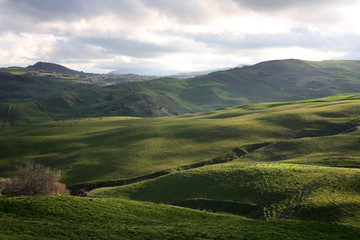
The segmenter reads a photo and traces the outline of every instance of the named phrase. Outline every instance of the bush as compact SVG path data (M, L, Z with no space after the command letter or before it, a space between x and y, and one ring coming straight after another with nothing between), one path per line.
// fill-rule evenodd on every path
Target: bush
M5 186L7 186L10 182L12 180L4 178L0 178L0 196L3 188L4 190Z
M23 195L27 196L36 195L69 195L69 190L67 190L65 185L60 183L59 182L61 175L61 171L52 171L49 167L45 167L37 163L32 162L28 162L23 165L18 166L15 177L12 180L4 181L3 186L1 193L5 195L14 196L19 196Z

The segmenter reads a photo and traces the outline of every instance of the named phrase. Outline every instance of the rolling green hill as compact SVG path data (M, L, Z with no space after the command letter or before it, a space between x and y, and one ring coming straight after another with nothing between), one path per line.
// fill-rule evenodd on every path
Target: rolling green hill
M137 177L155 172L204 161L228 155L236 155L236 149L246 145L266 143L276 143L259 149L248 155L247 159L254 161L269 161L279 160L322 165L335 166L338 157L340 166L358 166L359 155L357 147L358 137L357 127L360 109L360 94L349 94L320 99L291 102L250 104L211 112L185 115L174 117L144 119L140 118L120 117L76 119L2 128L0 136L0 161L2 165L0 172L4 177L10 176L15 164L27 161L37 161L64 171L64 180L68 185L87 181L108 180ZM319 147L311 149L315 142ZM331 152L335 152L330 156L326 156Z
M290 59L265 62L250 66L212 73L207 75L186 79L176 79L164 78L150 81L126 83L106 87L77 90L58 95L38 98L21 102L4 103L0 105L0 113L6 125L11 125L31 122L90 117L111 116L127 116L150 117L167 116L208 111L243 104L262 102L287 101L309 99L327 96L341 93L360 92L360 61L331 61L315 62Z
M262 139L273 144L266 144L236 158L230 163L217 164L190 170L178 169L153 179L123 186L95 189L87 194L92 197L114 197L142 201L148 201L175 205L218 212L225 212L257 219L292 219L330 222L360 226L360 171L359 128L360 122L359 115L360 105L354 94L346 96L288 103L254 104L203 114L199 117L215 120L221 120L229 125L235 122L239 125L244 122L251 123L254 128L248 132L249 127L241 129L253 138L256 133L256 129L260 129L264 134ZM265 125L282 127L284 132L277 130L278 140L271 140L260 122ZM233 145L233 152L244 151L244 147L237 147ZM251 109L251 113L238 111L240 109ZM194 132L193 140L199 137L199 132ZM294 134L286 137L282 136L285 132ZM352 120L344 121L349 115ZM237 136L243 140L245 136ZM255 143L249 139L248 143Z
M317 222L295 221L284 220L268 221L253 220L237 216L225 215L203 212L170 206L115 199L104 199L69 197L34 197L4 198L0 197L0 239L7 239L144 239L281 239L355 239L360 233L360 229L355 227Z
M0 195L0 238L9 239L87 238L142 239L222 239L342 239L356 239L360 230L360 151L358 147L360 140L360 94L346 94L317 99L288 102L256 103L207 112L160 118L118 117L86 118L2 127L0 134L0 177L12 177L16 164L28 161L35 161L63 171L63 181L71 187L75 186L97 188L87 193L87 197L31 197L9 198ZM197 211L186 208L233 214L238 216ZM114 187L98 188L107 185L120 185Z
M88 195L94 197L111 197L170 204L199 209L236 214L257 219L276 219L285 218L289 219L314 220L341 223L360 226L360 193L359 189L360 179L359 169L334 168L280 163L242 163L236 162L199 168L175 173L154 179L124 186L94 189Z

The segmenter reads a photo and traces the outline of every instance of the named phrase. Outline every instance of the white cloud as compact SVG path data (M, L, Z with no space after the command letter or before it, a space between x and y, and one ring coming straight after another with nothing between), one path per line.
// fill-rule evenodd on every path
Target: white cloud
M192 71L213 68L235 66L242 63L253 63L264 60L283 58L326 59L360 56L359 42L360 34L359 22L360 0L341 1L337 0L290 0L286 1L278 0L271 1L263 0L187 0L180 1L158 0L65 0L59 1L37 0L0 0L0 59L3 65L25 65L32 64L36 61L51 61L64 64L79 70L102 72L119 68L132 70L162 73Z
M27 65L32 63L36 60L40 58L46 60L50 58L49 54L52 50L57 41L61 39L60 37L56 37L51 34L35 34L21 33L17 34L12 32L5 32L0 35L0 43L1 49L0 62L4 64L5 63L8 65Z

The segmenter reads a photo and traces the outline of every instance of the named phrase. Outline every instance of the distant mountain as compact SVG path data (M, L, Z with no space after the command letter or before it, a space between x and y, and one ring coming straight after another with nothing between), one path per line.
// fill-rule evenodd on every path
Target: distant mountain
M82 88L88 88L98 86L85 76L55 73L54 71L50 72L44 70L36 67L32 68L11 67L9 68L0 68L0 102L16 100L61 93Z
M108 74L113 74L126 76L127 75L131 76L133 75L139 77L143 77L145 81L146 80L150 80L167 77L170 78L176 78L183 79L195 77L212 73L212 72L223 71L231 69L232 68L217 68L219 69L215 69L200 71L186 72L176 73L178 74L164 75L159 75L155 76L151 75L147 75L127 74L123 74L124 70L118 70L112 71ZM245 65L243 65L239 65L235 67L241 67Z
M203 75L206 75L215 72L219 71L223 71L228 70L233 68L221 68L217 69L208 70L200 71L188 72L180 73L168 76L169 77L174 78L178 78L182 79L195 77ZM243 65L240 65L236 67L239 67Z
M120 74L111 72L106 75L111 76L116 79L117 79L117 83L126 82L143 81L147 81L157 79L161 77L159 76L142 75L132 74Z
M27 69L40 71L52 73L56 73L74 75L86 75L82 72L76 71L63 66L58 64L45 62L37 62L36 64L28 66Z
M131 74L125 74L121 75L117 74L107 74L85 73L81 71L76 71L58 64L43 62L39 62L25 68L17 67L0 68L0 102L8 101L18 99L22 99L62 93L78 89L87 88L92 88L98 86L105 86L128 82L142 81L155 79L155 77L144 76Z
M148 117L167 116L189 113L206 111L249 103L300 100L317 98L336 94L360 92L360 61L325 61L317 62L289 59L263 62L250 66L215 72L210 74L186 79L163 78L150 81L123 83L117 85L87 89L81 89L58 95L37 98L25 103L3 103L0 107L0 114L8 124L57 119L63 119L93 116L113 116L118 115Z

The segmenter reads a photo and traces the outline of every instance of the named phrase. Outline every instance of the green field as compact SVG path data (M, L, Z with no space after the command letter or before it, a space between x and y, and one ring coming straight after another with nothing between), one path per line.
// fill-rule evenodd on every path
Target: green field
M113 117L79 118L62 121L52 121L15 126L3 126L0 133L0 177L13 177L16 164L28 161L34 161L63 171L62 181L70 187L83 182L109 184L118 183L123 186L98 188L86 193L86 197L0 197L0 238L9 239L88 238L125 239L324 239L355 239L360 233L360 128L360 94L345 94L318 99L289 102L258 103L201 113L159 118ZM148 175L135 181L134 178Z
M360 108L360 94L349 94L315 100L283 103L270 103L247 105L212 112L174 117L145 119L141 118L121 117L75 119L71 120L1 128L0 140L0 159L2 166L0 173L6 177L10 177L15 164L28 161L35 161L64 171L64 183L73 184L88 181L107 180L136 177L171 168L208 160L233 153L234 148L246 145L268 142L276 144L260 149L248 156L249 161L265 161L279 160L320 165L335 164L337 155L339 159L346 158L338 164L348 164L358 166L358 155L357 147L358 135L356 131L345 134L337 134L348 130L349 126L354 127L350 122L358 119ZM314 142L319 146L312 151L310 147ZM321 161L327 158L333 158L334 160Z
M360 229L355 227L317 222L278 220L266 221L249 219L236 216L210 213L163 205L124 200L69 197L36 197L4 198L0 197L0 239L7 239L300 239L355 239L360 233Z

